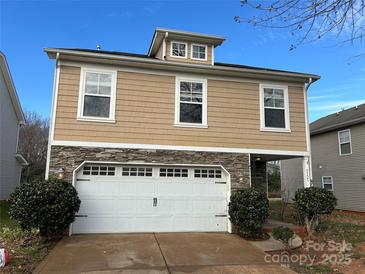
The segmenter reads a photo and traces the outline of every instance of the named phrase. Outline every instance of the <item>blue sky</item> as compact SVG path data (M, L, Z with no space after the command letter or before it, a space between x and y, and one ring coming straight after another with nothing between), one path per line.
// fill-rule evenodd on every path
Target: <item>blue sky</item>
M248 10L241 8L238 0L221 1L68 1L0 1L0 48L6 55L23 108L27 110L35 110L45 117L50 117L54 61L48 59L43 51L44 47L74 47L95 49L97 43L105 50L109 50L146 53L155 27L162 27L213 34L222 35L227 39L223 45L216 49L215 55L216 61L274 68L312 73L321 75L322 79L310 87L309 97L310 119L312 121L324 115L365 102L365 58L348 64L349 58L364 51L364 46L360 44L352 45L333 46L336 42L335 37L331 36L322 41L304 45L293 51L288 51L292 38L286 30L277 31L255 28L249 25L235 23L233 19L235 15L250 16Z

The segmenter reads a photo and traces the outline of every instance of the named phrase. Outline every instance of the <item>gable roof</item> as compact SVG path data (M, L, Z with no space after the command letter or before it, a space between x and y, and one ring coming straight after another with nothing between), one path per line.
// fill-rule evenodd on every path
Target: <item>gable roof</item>
M45 51L48 54L49 58L56 58L57 54L70 57L74 56L85 57L93 57L102 59L129 60L133 59L134 63L139 62L148 62L163 65L175 65L196 68L203 68L206 70L218 70L226 72L250 73L255 75L261 74L300 78L303 79L307 79L312 78L313 82L321 78L319 75L304 73L273 69L267 68L225 63L215 62L213 66L190 63L178 63L171 61L161 60L145 54L139 54L115 51L98 50L75 48L46 48Z
M365 103L357 106L335 113L329 115L321 118L315 121L310 124L310 131L312 136L315 135L331 131L350 126L358 124L365 123Z
M0 51L0 69L4 77L7 88L14 108L17 118L20 124L24 124L25 123L25 119L24 114L22 110L16 90L10 71L5 55Z

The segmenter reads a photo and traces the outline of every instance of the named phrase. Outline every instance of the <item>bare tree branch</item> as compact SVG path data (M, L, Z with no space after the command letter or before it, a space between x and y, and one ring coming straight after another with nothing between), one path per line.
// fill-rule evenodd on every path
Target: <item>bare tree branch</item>
M338 39L342 39L339 43L350 43L361 42L365 35L365 19L364 15L365 9L365 0L276 0L260 1L241 0L241 6L254 11L254 15L249 18L242 18L239 16L235 16L235 21L241 23L247 23L257 27L283 29L288 29L295 38L295 42L290 47L291 50L304 43L312 42L330 34L336 35Z
M36 112L25 112L26 124L21 127L19 134L19 146L18 150L25 158L29 164L22 172L22 180L29 181L39 178L44 176L46 160L48 139L49 123L48 119L41 118Z

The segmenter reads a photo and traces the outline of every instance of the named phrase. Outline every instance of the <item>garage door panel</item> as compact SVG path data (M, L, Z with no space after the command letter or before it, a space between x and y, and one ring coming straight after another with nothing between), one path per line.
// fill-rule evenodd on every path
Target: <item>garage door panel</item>
M80 170L76 182L76 188L82 202L78 214L83 217L77 217L72 229L73 233L105 233L148 232L209 231L227 231L227 219L226 215L227 209L226 190L227 186L224 182L225 178L222 171L222 178L196 178L194 168L184 167L168 168L166 173L161 172L159 167L146 167L141 176L137 173L133 173L133 168L124 168L124 166L114 166L113 176L92 176L91 172L84 175ZM182 169L189 170L187 177L181 177L182 173L174 178ZM105 169L98 168L101 173ZM170 177L170 170L174 170Z
M118 193L121 195L145 196L149 196L151 197L154 195L152 195L154 191L154 182L152 181L144 182L140 180L125 182L124 183L123 178L122 178L119 183L119 189Z
M192 201L193 207L193 212L200 213L200 214L203 213L212 214L219 213L221 214L225 212L226 210L226 201L217 199L218 200L207 199L209 200L194 200Z
M95 193L97 193L97 186L95 183L88 181L77 181L77 191L79 196L82 197L85 195L91 195Z
M193 209L193 205L191 202L191 198L187 197L158 197L158 205L157 207L158 213L163 214L180 214L188 212L191 214L191 213Z
M192 195L192 188L191 184L187 184L186 182L180 181L163 181L161 182L157 182L156 185L156 194L157 192L159 196L179 196L183 194L184 195Z
M202 196L225 196L226 194L226 184L218 184L214 182L197 182L199 183L195 183L192 185L193 189L193 193L197 193Z

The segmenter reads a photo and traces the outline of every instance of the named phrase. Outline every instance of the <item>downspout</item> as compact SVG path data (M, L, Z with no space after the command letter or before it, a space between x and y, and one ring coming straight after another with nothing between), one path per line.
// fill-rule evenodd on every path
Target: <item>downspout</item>
M307 145L307 149L309 153L309 155L306 160L304 157L304 161L303 168L304 168L303 173L304 176L309 176L309 185L304 182L304 187L309 187L313 185L312 163L311 148L310 129L309 125L308 114L309 114L308 109L308 92L309 88L313 82L313 80L310 76L308 83L305 86L305 105L306 119ZM308 174L306 174L306 165L308 165ZM304 162L308 161L307 162L307 163Z

